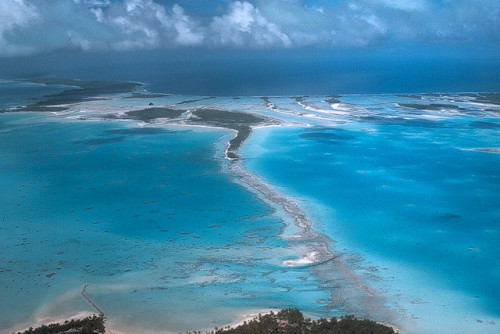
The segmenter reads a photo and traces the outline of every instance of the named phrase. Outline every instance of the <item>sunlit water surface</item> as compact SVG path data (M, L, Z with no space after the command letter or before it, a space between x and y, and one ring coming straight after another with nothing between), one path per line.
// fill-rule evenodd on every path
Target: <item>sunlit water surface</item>
M2 245L0 271L0 332L8 333L44 319L58 319L83 311L96 311L80 294L86 285L85 293L105 313L111 328L136 332L183 331L219 327L258 310L297 307L312 316L328 316L352 313L398 324L404 333L437 332L441 333L498 332L500 315L500 234L500 138L499 105L476 101L466 96L341 96L335 101L328 97L218 98L186 103L185 109L207 107L258 113L281 120L281 125L257 129L241 149L241 164L256 176L296 202L305 211L315 231L332 239L329 248L342 272L326 273L313 265L286 265L304 255L285 231L290 219L231 172L223 153L233 132L223 129L193 128L160 121L146 125L142 122L103 120L101 114L143 108L146 100L115 95L114 99L81 103L62 113L0 113L0 239ZM29 103L30 97L56 92L62 88L4 81L0 85L12 93L0 101L2 110ZM153 98L155 105L171 106L194 97L160 96ZM376 295L378 304L364 305L359 295ZM443 105L423 111L410 104ZM354 291L341 290L342 282L353 282ZM336 283L342 295L334 299Z

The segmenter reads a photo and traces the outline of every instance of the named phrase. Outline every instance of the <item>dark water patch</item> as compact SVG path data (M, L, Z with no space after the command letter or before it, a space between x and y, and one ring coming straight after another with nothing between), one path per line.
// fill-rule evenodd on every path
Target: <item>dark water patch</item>
M438 215L438 219L444 221L455 221L460 219L461 217L460 215L452 213L446 213Z
M385 120L385 118L377 116L359 116L355 118L361 121L365 121L375 123L383 123Z
M356 118L357 120L374 124L387 125L393 125L413 127L424 128L441 128L446 127L446 124L443 122L432 120L422 119L414 118L416 119L411 119L400 117L392 117L370 116L361 116ZM416 112L415 115L419 115Z
M121 136L120 137L104 138L93 139L83 140L74 141L75 144L91 145L92 146L106 144L114 143L119 142L125 139L127 137Z
M403 120L399 122L394 122L401 125L405 125L410 127L425 128L443 128L447 125L443 122L434 121L430 120L426 120L420 119L422 120L415 119L409 120L403 119Z
M152 108L148 108L139 110L135 110L126 112L124 118L128 118L132 119L139 120L146 122L150 122L155 119L162 118L172 119L180 117L185 111L181 110L167 108L157 107Z
M418 119L410 119L399 117L385 117L369 116L364 117L360 117L359 120L366 121L370 123L374 123L384 125L392 125L413 127L422 128L444 128L447 126L445 122L435 121L436 120Z
M475 122L471 122L469 127L471 128L488 129L498 129L500 128L500 124L491 122L483 121L473 121Z
M154 135L166 133L171 132L164 129L159 128L141 127L140 128L118 129L108 130L104 132L107 134L130 135Z
M334 144L339 143L343 141L352 140L356 138L353 134L345 130L331 129L333 130L326 130L308 132L300 134L300 138L307 140L312 140L323 143L330 144Z

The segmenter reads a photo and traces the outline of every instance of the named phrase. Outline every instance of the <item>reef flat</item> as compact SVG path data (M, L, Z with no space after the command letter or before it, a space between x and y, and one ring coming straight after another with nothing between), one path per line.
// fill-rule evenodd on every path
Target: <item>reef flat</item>
M0 268L0 283L4 289L0 312L10 316L0 319L0 332L9 334L41 320L68 318L81 312L105 313L109 329L115 332L181 332L225 327L236 319L248 319L248 315L296 306L312 317L328 319L350 314L358 318L393 324L408 333L429 333L438 328L451 333L465 328L470 332L496 333L498 320L496 273L489 269L498 267L498 184L500 111L494 93L382 95L268 96L262 97L186 96L146 91L141 84L49 80L45 83L1 82L13 98L0 103L1 166L0 227L5 262Z

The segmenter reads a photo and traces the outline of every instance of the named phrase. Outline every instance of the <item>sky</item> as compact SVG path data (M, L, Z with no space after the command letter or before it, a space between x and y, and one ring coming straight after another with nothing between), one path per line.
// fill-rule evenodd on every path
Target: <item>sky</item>
M500 57L500 1L496 0L251 0L245 1L215 0L0 0L0 65L9 66L9 71L0 71L0 75L18 70L21 74L28 67L30 71L44 71L44 66L35 59L47 59L46 71L56 70L55 60L66 54L73 55L67 59L94 59L99 65L104 54L108 59L129 58L131 62L142 59L149 63L154 60L163 63L171 59L186 57L196 63L208 55L229 61L241 61L249 66L256 66L263 60L278 54L290 60L290 66L298 66L293 59L303 59L305 68L324 63L323 71L328 71L352 58L357 59L361 69L369 67L376 62L385 62L389 58L398 69L409 63L423 63L433 59L446 65L449 59L469 63L466 67L472 74L471 79L486 88L500 89L494 77L498 77ZM380 70L380 75L390 67L383 65ZM330 63L323 58L326 53L330 58ZM489 66L493 69L488 72L484 69ZM349 64L355 72L357 67Z

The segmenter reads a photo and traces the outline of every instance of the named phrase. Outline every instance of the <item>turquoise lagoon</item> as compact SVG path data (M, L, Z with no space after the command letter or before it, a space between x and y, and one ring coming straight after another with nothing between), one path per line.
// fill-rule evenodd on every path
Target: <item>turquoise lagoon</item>
M41 322L96 311L82 296L82 289L107 317L108 327L117 332L176 332L220 327L261 311L296 306L312 317L326 317L353 314L395 324L404 333L497 333L500 319L500 295L496 286L500 278L500 204L499 105L478 94L397 96L393 95L357 95L338 97L269 97L213 98L155 95L147 99L124 93L101 100L76 103L61 113L0 113L0 236L2 245L0 271L0 332L7 333ZM224 159L224 149L234 133L225 129L186 126L181 120L158 120L152 123L108 119L103 116L144 108L150 100L157 106L193 110L207 107L261 114L279 120L281 125L257 128L240 150L241 158L237 163ZM301 229L293 226L293 214L284 209L287 202L296 204L306 215L317 237L301 239ZM0 101L2 110L25 104L29 97L24 82L1 82L20 97ZM235 163L253 176L253 183L241 177ZM268 185L276 196L270 196L260 185Z

